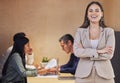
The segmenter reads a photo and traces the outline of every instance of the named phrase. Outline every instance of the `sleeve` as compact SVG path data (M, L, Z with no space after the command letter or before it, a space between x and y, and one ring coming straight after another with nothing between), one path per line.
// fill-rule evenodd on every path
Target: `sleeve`
M60 72L63 73L69 73L74 74L75 72L75 68L71 67L67 67L69 68L61 68Z
M34 62L34 53L33 53L30 55L26 54L25 57L26 55L26 62L28 65L32 65Z
M60 71L62 73L68 73L75 74L75 73L79 59L80 58L78 58L74 56L72 56L70 60L70 62L69 66L63 67L62 65Z
M98 55L97 50L96 49L88 48L81 47L78 45L82 45L83 46L81 42L81 38L83 34L82 34L80 30L77 30L76 34L75 35L73 47L74 54L78 57L82 58L86 58L90 57L88 58L92 57L96 57L97 59Z
M72 63L73 61L71 55L69 61L65 64L60 66L60 69L68 68Z
M13 67L19 74L21 77L32 76L36 76L37 74L37 70L29 70L27 71L24 67L22 63L22 61L21 57L17 54L14 56L13 57L13 65L14 63Z
M111 46L113 51L112 54L105 54L107 53L103 54L99 54L99 57L97 58L91 58L91 60L105 60L112 59L113 55L114 55L115 43L115 39L114 30L113 29L109 29L107 32L106 37L106 46Z

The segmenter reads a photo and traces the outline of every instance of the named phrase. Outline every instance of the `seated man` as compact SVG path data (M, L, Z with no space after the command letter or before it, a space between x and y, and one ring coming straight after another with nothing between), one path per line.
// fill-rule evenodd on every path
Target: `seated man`
M42 70L38 73L42 74L46 74L48 72L54 72L59 71L61 73L70 73L74 75L76 70L79 59L79 58L74 55L73 50L73 44L74 40L72 36L70 34L66 34L60 38L59 41L63 51L64 51L68 54L70 54L70 58L68 62L66 64L62 65L59 67L55 67L45 70L47 69L43 69L43 72Z
M70 54L70 58L67 64L61 65L58 70L62 73L70 73L74 75L76 70L79 59L79 58L75 56L73 52L73 47L74 39L70 34L66 34L60 38L59 41L63 51L64 51L68 54Z

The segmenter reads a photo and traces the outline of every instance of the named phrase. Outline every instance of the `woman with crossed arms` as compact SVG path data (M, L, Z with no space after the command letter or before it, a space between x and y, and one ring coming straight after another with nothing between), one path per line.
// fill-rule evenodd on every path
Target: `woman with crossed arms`
M110 61L112 58L114 53L115 43L114 30L111 28L106 26L104 22L104 12L102 7L100 3L95 1L94 1L89 4L88 5L86 9L85 15L84 22L77 30L75 35L74 44L74 53L76 56L81 58L81 60L79 61L75 76L76 76L75 83L114 83L114 74L112 66Z

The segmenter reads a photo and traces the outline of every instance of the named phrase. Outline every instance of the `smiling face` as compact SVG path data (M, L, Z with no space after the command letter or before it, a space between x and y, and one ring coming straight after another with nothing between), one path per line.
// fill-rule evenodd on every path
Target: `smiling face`
M63 51L65 51L67 54L72 53L72 42L70 40L66 43L62 40L60 43L60 45Z
M31 48L29 43L27 43L26 45L25 43L24 50L25 54L27 54L31 55L32 53L32 48Z
M87 16L91 24L92 23L99 23L100 20L103 15L103 13L99 6L96 4L92 4L88 9L87 14L88 12Z

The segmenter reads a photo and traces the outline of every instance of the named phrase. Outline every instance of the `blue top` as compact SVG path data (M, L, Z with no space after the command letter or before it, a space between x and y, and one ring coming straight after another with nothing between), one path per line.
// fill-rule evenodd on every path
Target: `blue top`
M67 63L67 64L61 66L60 68L60 72L63 73L70 73L74 75L78 64L80 58L76 57L73 53L70 55L70 58L68 62Z

